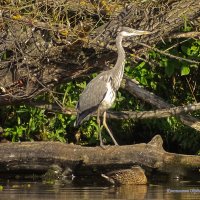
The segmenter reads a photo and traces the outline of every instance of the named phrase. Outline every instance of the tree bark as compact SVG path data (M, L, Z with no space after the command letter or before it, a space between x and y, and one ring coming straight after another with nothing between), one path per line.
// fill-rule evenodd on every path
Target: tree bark
M194 175L199 177L200 160L200 156L185 155L166 152L162 146L163 142L160 136L156 135L149 143L145 144L145 143L126 146L107 146L105 150L100 147L85 147L76 145L66 144L58 142L42 142L2 143L0 147L1 154L0 159L0 173L10 173L20 171L33 173L36 172L46 172L51 166L56 164L64 170L70 167L73 173L79 175L85 175L85 170L89 169L89 174L94 173L100 174L115 170L116 169L122 169L129 168L135 165L139 165L151 172L151 171L164 173L170 175L175 174L181 176L192 178Z

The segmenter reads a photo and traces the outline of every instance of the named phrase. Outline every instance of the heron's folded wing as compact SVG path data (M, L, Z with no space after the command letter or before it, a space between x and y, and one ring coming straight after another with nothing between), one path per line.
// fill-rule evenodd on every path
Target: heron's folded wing
M104 76L104 74L99 74L99 75L89 82L89 83L81 95L79 100L78 107L79 112L82 112L89 109L94 108L98 108L98 105L101 103L105 96L108 90L107 85L109 78L108 76Z

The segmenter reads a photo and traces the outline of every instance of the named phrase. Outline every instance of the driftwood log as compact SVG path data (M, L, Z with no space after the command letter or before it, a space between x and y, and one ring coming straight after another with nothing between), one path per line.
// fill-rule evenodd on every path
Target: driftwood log
M135 165L138 165L147 170L147 176L151 178L156 173L166 174L170 176L179 176L193 178L199 178L200 158L199 156L170 153L165 151L162 146L162 139L158 134L148 143L120 146L107 146L105 150L100 147L87 147L76 145L60 143L61 142L33 142L11 143L4 143L0 144L0 172L1 176L15 174L19 172L34 174L33 173L46 173L50 167L54 165L59 166L64 171L69 168L75 176L81 176L99 174L99 175L108 173L114 170L127 169Z

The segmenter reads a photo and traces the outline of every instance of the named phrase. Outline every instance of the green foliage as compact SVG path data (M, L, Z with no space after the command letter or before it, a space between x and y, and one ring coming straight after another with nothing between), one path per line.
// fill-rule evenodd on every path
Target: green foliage
M34 2L26 3L29 1L3 1L2 5L6 8L8 16L14 22L30 20L30 24L35 21L42 21L47 29L52 30L48 34L52 36L52 40L58 44L74 44L79 41L84 44L88 42L87 37L94 27L104 23L114 12L119 10L123 1L109 1L107 0L100 3L95 1L70 1L70 4L57 5L57 1L52 1L41 4L35 4ZM48 140L67 142L77 142L74 138L77 134L81 133L80 142L82 144L94 145L98 143L98 133L100 129L96 122L96 118L92 117L78 128L74 128L75 116L49 112L48 110L21 105L17 106L0 107L0 133L1 139L6 139L14 142L19 141ZM200 80L199 78L200 70L198 65L182 59L176 59L153 50L149 52L148 58L151 63L141 61L137 65L133 66L132 62L133 56L127 59L125 74L131 78L137 80L139 84L161 97L168 103L176 105L182 105L200 101ZM136 142L147 142L156 134L162 134L166 147L172 150L176 145L176 151L183 152L185 151L194 153L198 152L200 148L199 144L200 134L189 128L183 125L177 117L172 117L165 119L127 120L114 121L116 120L108 120L108 123L120 144L130 144ZM59 85L51 94L44 94L37 98L36 101L44 100L50 103L56 103L67 108L74 108L81 92L85 88L88 81L97 74L93 74L82 82L74 81ZM177 57L193 60L200 60L200 39L175 39L170 42L160 44L156 47L162 51L167 52ZM155 109L149 105L135 98L125 91L119 90L117 93L117 98L111 109L119 111L124 110L136 111L151 110ZM0 59L7 62L12 59L14 50L8 50L6 48L0 54ZM192 24L183 16L184 24L181 31L185 32L192 31ZM105 142L110 143L111 140L106 131L102 129ZM191 113L196 117L200 118L200 111ZM7 26L7 20L4 20L3 25ZM77 13L75 8L79 8ZM17 45L16 51L18 51Z
M200 95L199 90L200 81L199 78L199 69L197 64L190 63L184 60L171 58L154 51L149 52L149 60L155 65L149 65L148 63L142 62L134 68L128 65L125 70L126 75L137 80L139 83L155 93L170 103L177 105L187 104L195 101L199 102ZM142 127L140 122L135 122L135 125L132 131L143 135L137 136L135 135L136 141L138 137L142 140L148 139L149 141L156 133L163 135L167 148L175 150L177 152L185 152L196 153L200 147L198 142L200 138L199 133L190 128L185 126L176 118L170 116L170 118L158 120L143 120ZM200 53L199 49L200 47L200 40L193 40L191 39L169 50L170 54L184 58L193 60L194 59L199 59ZM161 45L160 49L164 51L174 45L172 40L171 44ZM140 102L138 111L144 109L140 106L145 106L145 110L147 110L147 105L142 105ZM195 112L194 116L199 117L199 112ZM177 148L173 147L175 143Z
M69 116L67 117L60 114L55 114L52 116L47 115L43 109L29 107L27 106L21 106L13 108L6 110L6 115L2 116L4 119L3 123L4 131L3 136L8 139L14 142L17 141L21 141L44 140L56 140L64 142L66 142L65 138L66 132L66 126L70 124L71 121L75 119L75 116Z
M156 89L156 85L154 80L157 76L157 74L152 70L150 70L150 67L146 65L146 63L145 62L141 62L141 63L134 67L134 68L130 66L130 63L126 63L128 64L126 68L125 67L125 72L129 77L134 78L142 85L145 86L153 88L151 89Z
M100 129L96 122L96 117L92 117L81 125L78 129L74 127L76 116L48 112L43 109L36 108L25 106L11 106L4 108L0 108L0 119L1 125L4 130L2 136L8 140L15 141L50 140L65 142L77 142L74 138L77 133L81 133L80 144L93 145L98 144L98 133ZM137 80L144 87L161 97L166 101L175 105L179 105L191 103L195 101L199 102L200 96L199 90L200 84L199 74L200 70L197 64L190 63L184 60L171 58L155 51L150 51L148 55L151 65L143 61L133 67L132 62L132 57L129 58L126 64L125 71L126 75ZM130 120L125 120L117 121L108 119L108 123L120 144L130 144L136 142L147 142L156 134L161 134L165 142L165 146L172 151L196 153L200 148L199 144L200 134L182 124L178 118L172 117L166 119ZM53 93L53 95L45 95L38 97L38 101L42 99L51 103L56 101L68 108L75 108L75 106L80 94L86 86L88 81L97 75L93 74L82 82L74 81L64 84L59 85ZM200 55L200 40L191 40L183 41L171 48L176 41L165 44L161 44L158 48L164 51L168 48L170 54L187 59L199 59ZM135 98L125 91L119 90L117 93L117 97L112 109L117 111L128 110L139 111L156 109ZM111 143L111 139L103 128L103 135L106 143ZM187 32L190 28L186 23L183 30ZM0 56L5 60L8 55L4 53ZM193 116L200 117L200 112L195 112Z
M4 132L5 130L4 136L9 138L13 141L28 140L32 140L32 134L38 134L41 132L43 132L44 124L47 120L45 115L44 114L44 110L23 106L16 107L18 108L11 107L6 111L5 122L5 127Z
M52 134L47 134L46 137L51 140L57 140L62 142L66 142L65 138L66 132L67 121L65 117L62 116L64 115L59 114L55 114L54 117L53 116L49 122L49 127L48 125L49 132Z
M77 102L79 97L79 93L86 87L86 81L80 83L70 82L62 85L58 88L58 92L64 93L64 97L62 99L62 103L67 107L75 107L75 106Z
M84 140L82 140L83 145L84 144L93 145L98 144L98 132L100 131L100 127L98 127L96 120L97 119L93 117L87 121L80 127L80 131L82 132L84 136Z

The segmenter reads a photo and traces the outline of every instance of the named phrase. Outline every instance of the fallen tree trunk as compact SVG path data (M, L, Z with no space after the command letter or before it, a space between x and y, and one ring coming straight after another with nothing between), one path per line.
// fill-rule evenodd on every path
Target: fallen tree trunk
M149 171L159 172L171 175L174 174L181 176L188 176L191 178L192 175L199 176L200 160L200 156L188 155L184 155L166 152L162 146L163 141L159 135L157 135L147 144L144 143L140 144L121 146L107 146L105 150L100 147L86 147L75 145L65 144L58 142L33 142L11 143L1 143L0 148L1 153L0 160L0 170L1 174L6 172L11 173L18 171L40 172L45 172L53 165L57 165L63 169L70 168L75 174L84 175L84 169L89 169L90 174L93 173L106 173L118 169L130 168L135 165L139 165L146 169Z

